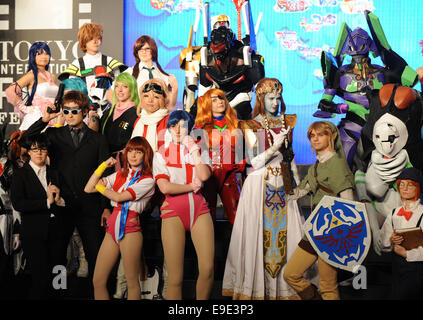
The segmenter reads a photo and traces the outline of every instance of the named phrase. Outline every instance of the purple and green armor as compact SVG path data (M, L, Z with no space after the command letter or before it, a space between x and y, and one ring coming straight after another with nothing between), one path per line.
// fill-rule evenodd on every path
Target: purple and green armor
M408 66L406 62L392 50L387 41L378 18L372 13L366 10L365 15L374 41L364 29L357 28L352 32L345 22L341 27L341 31L335 49L334 55L328 52L322 51L321 61L324 78L324 94L318 106L319 110L315 112L313 116L324 118L332 117L336 114L347 114L338 125L342 143L348 164L352 168L353 160L363 127L366 123L367 115L369 111L369 103L366 93L374 90L378 90L386 83L396 83L406 86L414 86L418 80L417 72ZM372 64L369 55L370 51L374 57L380 56L386 67ZM347 65L342 64L346 55L351 56L351 63ZM341 103L331 102L336 95L345 101Z

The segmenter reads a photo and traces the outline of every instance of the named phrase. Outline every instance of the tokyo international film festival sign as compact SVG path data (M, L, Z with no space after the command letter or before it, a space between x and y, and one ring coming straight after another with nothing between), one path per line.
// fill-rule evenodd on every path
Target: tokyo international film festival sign
M8 124L7 132L9 133L19 127L20 121L18 114L13 113L13 106L7 102L5 95L6 88L25 74L28 70L28 54L30 46L35 42L42 41L47 43L51 51L51 58L49 71L57 77L74 59L81 55L78 45L77 35L79 27L84 23L95 22L102 23L96 20L96 15L93 9L95 0L44 0L40 1L28 0L0 0L0 125ZM116 1L116 5L122 5L122 1Z

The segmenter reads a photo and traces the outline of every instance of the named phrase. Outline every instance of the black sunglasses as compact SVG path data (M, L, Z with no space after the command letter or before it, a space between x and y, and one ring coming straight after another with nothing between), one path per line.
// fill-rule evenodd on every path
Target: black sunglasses
M163 88L159 85L155 83L149 83L151 84L147 84L143 89L142 92L145 93L150 91L153 90L153 92L164 96L164 92Z
M67 115L70 113L73 113L71 114L76 115L82 111L80 108L75 109L77 108L67 109L63 108L63 112L66 116Z

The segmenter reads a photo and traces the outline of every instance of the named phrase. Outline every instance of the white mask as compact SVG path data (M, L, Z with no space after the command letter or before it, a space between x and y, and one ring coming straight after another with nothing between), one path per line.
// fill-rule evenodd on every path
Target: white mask
M408 133L407 129L405 125L401 120L396 117L392 115L387 113L385 114L375 123L373 133L373 137L372 139L377 151L385 156L390 157L396 156L395 155L404 148L408 139Z

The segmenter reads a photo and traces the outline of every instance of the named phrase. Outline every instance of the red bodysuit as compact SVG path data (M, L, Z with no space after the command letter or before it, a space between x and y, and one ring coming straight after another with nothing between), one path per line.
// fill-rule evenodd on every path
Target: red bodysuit
M214 220L216 219L216 213L217 193L220 197L225 211L225 218L233 224L241 192L242 184L242 179L241 175L236 173L244 173L246 161L243 159L242 152L238 155L236 153L237 147L243 145L242 134L236 134L235 130L231 131L227 128L227 124L224 118L220 120L213 118L213 126L203 128L208 134L209 153L213 169L212 175L209 180L205 183L204 189L205 193L205 197L208 203Z

